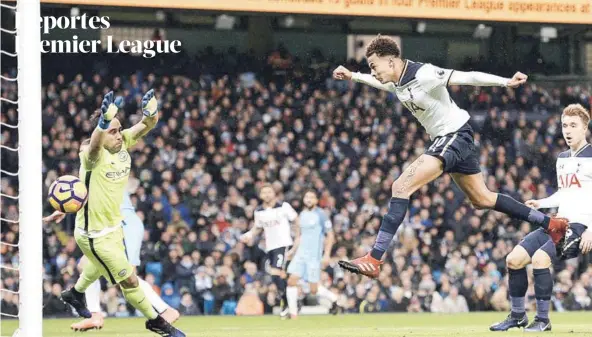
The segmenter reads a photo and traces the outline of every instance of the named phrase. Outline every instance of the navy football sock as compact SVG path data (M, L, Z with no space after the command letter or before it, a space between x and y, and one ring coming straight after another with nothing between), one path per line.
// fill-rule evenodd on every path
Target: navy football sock
M394 197L390 200L388 212L383 218L381 225L372 250L371 255L374 259L380 260L389 246L398 228L404 219L409 203L409 199L396 198Z
M549 317L548 315L549 313L550 301L552 293L553 285L553 280L549 268L543 269L535 269L533 270L535 286L535 295L537 302L537 318L543 321L548 321Z
M508 269L509 277L509 289L511 301L511 310L512 316L516 318L522 318L525 312L525 296L527 291L528 285L528 279L526 270L527 269L523 268L518 270Z
M280 295L283 300L285 296L286 285L286 281L283 279L278 275L272 275L272 280L273 282L276 286L278 290L278 294Z
M494 207L494 210L504 213L512 217L520 220L527 221L538 226L542 226L544 229L548 229L550 219L547 215L537 210L531 208L506 195L499 193Z

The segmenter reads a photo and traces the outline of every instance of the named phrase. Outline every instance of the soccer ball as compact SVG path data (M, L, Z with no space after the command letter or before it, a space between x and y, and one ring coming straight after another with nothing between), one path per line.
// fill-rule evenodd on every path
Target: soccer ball
M48 201L55 210L65 213L76 213L84 206L87 200L88 192L86 187L79 178L71 175L60 176L56 181L54 181L49 189Z

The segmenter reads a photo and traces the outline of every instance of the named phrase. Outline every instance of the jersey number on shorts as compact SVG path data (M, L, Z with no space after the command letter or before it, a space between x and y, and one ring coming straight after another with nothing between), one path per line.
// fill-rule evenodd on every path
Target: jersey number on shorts
M437 148L443 145L446 141L447 137L445 136L436 140L428 149L429 152L433 152L436 151Z
M284 256L283 254L279 254L277 259L276 266L278 268L282 268L283 264Z

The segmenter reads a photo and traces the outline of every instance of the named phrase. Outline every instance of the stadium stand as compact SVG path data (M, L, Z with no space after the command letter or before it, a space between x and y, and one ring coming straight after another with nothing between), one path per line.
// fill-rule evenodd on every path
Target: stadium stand
M160 291L165 301L185 314L234 314L237 303L262 304L264 314L277 307L276 290L265 270L265 255L259 245L250 248L238 242L238 236L252 225L258 186L270 181L282 199L299 209L304 189L314 188L320 192L320 205L330 212L337 239L331 264L324 266L321 281L338 294L345 312L420 312L507 311L509 307L504 256L533 228L498 213L474 210L447 175L415 193L410 209L377 282L341 271L336 262L340 259L361 255L370 249L390 194L390 185L412 159L421 154L430 138L393 95L359 85L331 81L329 74L337 63L315 52L309 61L292 58L286 50L277 51L264 60L232 51L218 55L209 48L194 59L183 54L152 60L119 55L74 57L71 64L66 56L44 56L43 131L45 191L56 176L78 173L78 151L81 139L89 136L93 126L88 119L108 89L125 96L124 127L136 123L142 93L153 87L162 101L161 121L149 142L142 142L132 150L133 163L129 191L146 228L140 273ZM491 190L501 190L519 200L545 197L555 190L554 158L564 147L558 115L563 105L577 102L591 108L590 87L531 84L518 90L495 88L449 88L455 101L475 115L476 138L481 150L481 166ZM75 220L70 215L63 223L45 225L44 260L45 317L71 315L59 298L61 290L72 285L79 272L75 266L82 255L71 236ZM588 255L580 263L569 261L556 265L553 310L592 310L592 270ZM109 316L135 315L116 289L103 287L102 307ZM2 223L1 241L17 242L18 227ZM18 260L14 249L2 245L1 264L12 265ZM3 311L16 312L19 297L8 294L2 298ZM18 277L3 269L2 288L17 289ZM6 219L17 219L16 205L6 198L1 206ZM2 103L2 122L15 123L16 112ZM16 134L7 128L2 131L2 145L14 146ZM3 193L15 194L15 180L2 176ZM13 172L17 161L3 152L2 168ZM2 86L2 96L14 100L15 86ZM533 282L527 294L529 306L534 305ZM365 65L349 62L350 69L364 69ZM305 298L305 303L314 305L314 299Z

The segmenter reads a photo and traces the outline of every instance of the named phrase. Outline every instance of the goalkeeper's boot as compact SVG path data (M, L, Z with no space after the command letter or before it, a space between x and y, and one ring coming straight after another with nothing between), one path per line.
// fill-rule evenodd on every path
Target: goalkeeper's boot
M506 331L512 328L519 328L527 326L528 322L528 316L524 312L522 316L515 314L510 313L504 321L494 324L490 326L490 331Z
M377 278L380 273L380 267L383 261L373 258L369 253L364 256L350 261L339 261L338 263L340 267L353 273L358 274L364 275L371 278Z
M89 311L87 307L84 293L77 292L73 287L68 290L63 291L61 294L61 300L65 303L73 307L79 316L86 318L91 318L92 316L91 312Z
M533 321L523 330L526 332L538 332L551 331L552 327L550 322L547 318L546 320L535 317L534 321Z
M71 329L75 331L80 331L82 332L95 329L99 330L103 328L104 323L104 319L101 313L92 313L92 317L89 319L85 319L79 322L71 324Z
M173 326L166 321L163 317L159 315L154 319L147 320L145 325L146 329L147 329L164 337L187 337L184 333Z

